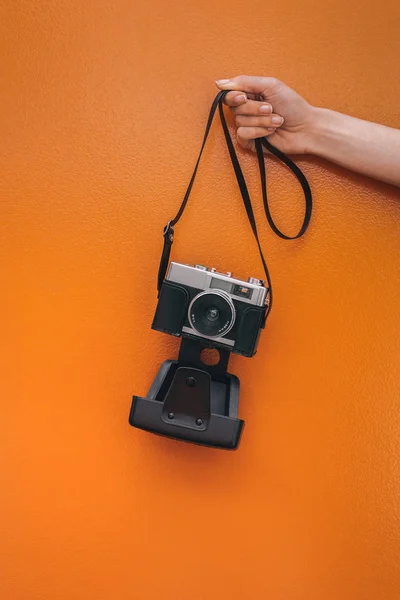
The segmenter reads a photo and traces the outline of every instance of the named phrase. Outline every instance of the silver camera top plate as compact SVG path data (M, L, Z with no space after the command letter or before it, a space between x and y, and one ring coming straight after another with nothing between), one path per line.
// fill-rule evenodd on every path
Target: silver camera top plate
M194 266L173 262L171 262L169 268L166 279L171 282L178 283L202 290L215 290L219 289L224 291L234 299L256 306L263 306L267 303L268 289L264 286L262 281L254 278L249 278L248 282L232 277L230 273L226 274L220 273L213 269L199 265Z

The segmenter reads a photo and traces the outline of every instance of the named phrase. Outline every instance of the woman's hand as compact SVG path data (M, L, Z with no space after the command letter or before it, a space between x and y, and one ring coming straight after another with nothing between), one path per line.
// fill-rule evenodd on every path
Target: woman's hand
M285 153L308 153L308 131L312 124L313 107L297 93L276 78L241 75L228 80L220 80L215 82L220 90L233 90L225 96L225 102L231 109L238 129L237 134L238 143L246 149L255 150L254 138L268 136L271 143Z
M226 104L231 108L238 128L237 138L240 145L251 150L255 149L254 139L267 136L272 144L285 153L311 153L351 170L400 187L400 130L356 118L323 108L313 107L296 92L277 79L269 77L238 76L230 80L220 80L216 82L219 90L231 90L225 97Z

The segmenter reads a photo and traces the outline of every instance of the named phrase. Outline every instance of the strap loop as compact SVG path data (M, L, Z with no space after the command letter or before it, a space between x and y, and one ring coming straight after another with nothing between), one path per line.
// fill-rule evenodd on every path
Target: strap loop
M172 221L169 221L165 227L163 233L164 237L165 236L168 234L169 234L174 231L171 225Z
M288 240L292 240L300 238L306 231L310 222L312 211L312 195L310 187L306 178L299 167L286 155L270 143L267 138L255 139L255 143L259 167L263 200L266 217L270 226L274 233L283 239ZM265 166L263 146L284 163L293 173L301 184L305 199L305 213L302 225L298 233L294 236L289 236L281 232L274 222L270 212L267 194Z

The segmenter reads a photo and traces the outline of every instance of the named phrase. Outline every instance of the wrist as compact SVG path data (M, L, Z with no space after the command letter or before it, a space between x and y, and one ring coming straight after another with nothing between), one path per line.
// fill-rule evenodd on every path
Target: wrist
M304 132L304 141L305 153L323 157L327 139L334 134L335 130L333 126L334 116L334 111L327 109L312 106L308 120Z

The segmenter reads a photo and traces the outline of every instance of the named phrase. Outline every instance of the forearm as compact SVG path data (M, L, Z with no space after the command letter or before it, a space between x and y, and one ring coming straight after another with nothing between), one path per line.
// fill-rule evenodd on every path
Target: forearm
M320 156L341 166L379 180L395 185L400 187L400 130L369 122L326 109L315 108L307 136L307 149L310 153Z

